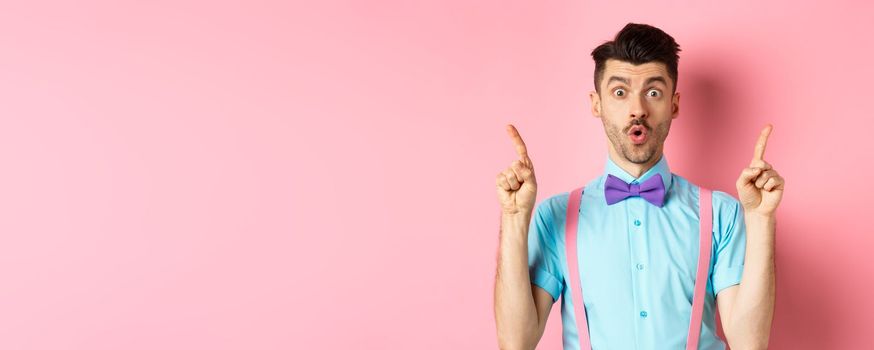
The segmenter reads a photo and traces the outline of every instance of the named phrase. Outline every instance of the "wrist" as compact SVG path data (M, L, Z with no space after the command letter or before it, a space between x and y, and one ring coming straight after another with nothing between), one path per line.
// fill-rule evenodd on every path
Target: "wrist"
M506 208L502 208L502 217L511 218L523 218L527 217L530 218L534 208L516 207L512 209Z
M527 210L519 210L521 211L509 212L502 212L501 218L504 223L529 223L532 216L531 211Z
M748 245L752 244L754 245L765 244L770 246L774 244L776 229L776 217L772 214L750 213L744 213L744 220L745 226L747 233Z
M744 210L744 218L748 220L761 221L776 221L776 212L764 213L757 212L753 210Z
M525 210L512 213L502 213L501 222L501 226L502 236L520 236L518 235L526 236L531 220L531 213Z

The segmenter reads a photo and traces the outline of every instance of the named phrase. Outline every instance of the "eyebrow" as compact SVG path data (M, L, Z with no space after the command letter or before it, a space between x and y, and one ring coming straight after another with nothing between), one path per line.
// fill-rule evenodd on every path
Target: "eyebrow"
M660 82L665 85L667 85L667 83L665 79L661 76L655 76L647 79L644 85L648 85L655 82Z
M660 76L655 76L648 78L644 84L644 85L648 85L654 82L660 82L665 85L667 85L667 83L664 77ZM612 76L608 79L607 84L609 85L610 83L614 81L618 81L623 83L627 85L630 85L629 80L628 78L616 76Z

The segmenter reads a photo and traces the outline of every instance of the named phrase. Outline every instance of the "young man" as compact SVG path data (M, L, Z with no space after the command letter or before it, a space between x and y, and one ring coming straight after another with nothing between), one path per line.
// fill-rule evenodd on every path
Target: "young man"
M581 288L584 301L588 338L593 349L684 349L687 345L699 253L699 224L699 186L670 171L663 149L673 119L678 117L680 94L676 92L679 47L671 36L652 26L629 23L611 40L592 51L595 62L595 91L590 92L592 114L603 122L609 149L604 174L585 184L578 217L577 255L580 286L571 284L565 245L565 229L569 192L548 197L535 208L536 184L533 165L521 136L512 125L506 126L520 158L497 176L497 191L502 209L499 257L495 289L495 313L499 344L502 349L534 349L541 338L553 303L562 296L563 348L580 349L579 321L575 316L572 288ZM739 200L721 191L712 191L712 207L712 250L703 301L703 320L698 338L698 349L725 349L725 345L715 333L715 307L719 310L724 332L731 349L767 349L774 304L775 285L774 266L775 212L784 190L784 180L763 158L766 142L772 128L769 124L762 130L749 166L742 171L736 183Z

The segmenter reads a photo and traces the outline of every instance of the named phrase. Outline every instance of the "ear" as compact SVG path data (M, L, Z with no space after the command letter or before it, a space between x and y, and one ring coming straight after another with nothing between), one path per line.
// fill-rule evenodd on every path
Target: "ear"
M672 97L672 119L676 119L679 115L679 107L680 93L676 91Z
M591 110L594 117L599 118L601 117L601 109L600 98L599 94L595 91L590 91L589 94L590 99L591 103Z

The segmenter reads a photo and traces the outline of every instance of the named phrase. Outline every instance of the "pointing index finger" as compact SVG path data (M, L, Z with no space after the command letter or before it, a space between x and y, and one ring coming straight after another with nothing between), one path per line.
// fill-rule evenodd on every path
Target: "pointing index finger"
M518 154L522 160L528 160L527 149L525 144L517 130L512 124L508 124L506 129L508 133L512 139Z
M768 138L773 128L772 124L767 124L763 129L760 134L759 138L756 144L753 160L763 160L765 150Z

